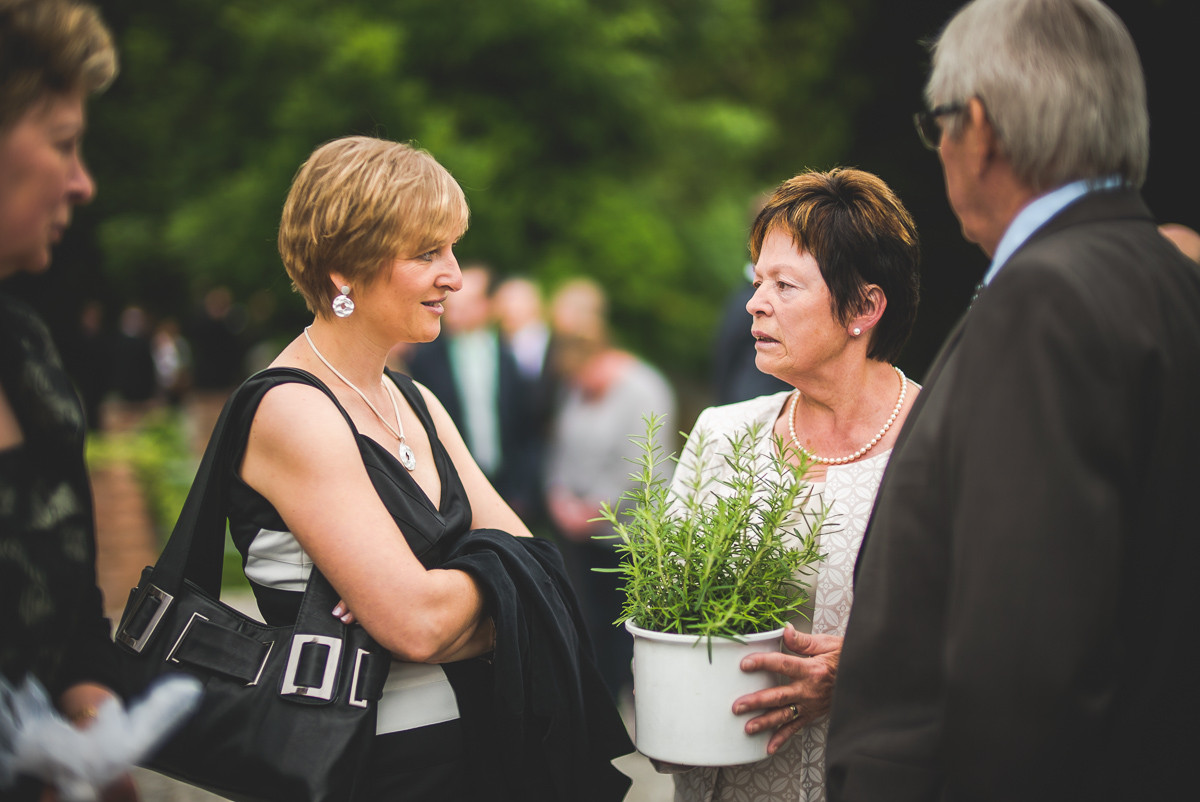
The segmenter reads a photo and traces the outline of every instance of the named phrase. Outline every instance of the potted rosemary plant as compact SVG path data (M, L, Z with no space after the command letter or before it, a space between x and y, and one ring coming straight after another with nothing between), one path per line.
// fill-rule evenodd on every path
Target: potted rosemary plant
M800 614L809 597L802 575L821 558L816 541L828 514L806 480L807 460L794 466L781 457L782 442L764 443L759 426L736 433L720 444L696 435L672 483L663 473L678 460L664 455L654 441L663 419L652 415L646 421L646 436L634 438L642 450L631 478L636 482L616 506L604 504L600 517L613 525L625 598L620 619L634 637L634 666L636 741L640 752L663 761L693 765L731 765L765 759L770 732L747 736L743 726L751 714L735 716L730 708L738 696L772 686L772 677L764 672L742 673L739 662L747 653L780 649L784 624ZM729 468L719 480L702 467L720 456Z

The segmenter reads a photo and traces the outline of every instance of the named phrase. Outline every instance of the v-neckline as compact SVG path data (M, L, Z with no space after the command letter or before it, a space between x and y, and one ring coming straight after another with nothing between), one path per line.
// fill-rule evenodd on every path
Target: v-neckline
M396 474L403 475L412 488L416 490L419 496L434 513L444 520L442 506L447 500L448 491L443 462L440 455L431 438L431 448L433 452L433 457L441 485L439 503L435 504L426 491L400 462L397 455L382 444L367 435L363 434L355 429L356 437L363 439L388 457L394 465Z
M436 438L426 421L427 414L423 415L407 394L403 386L393 378L389 371L385 370L384 374L401 395L417 417L429 441L432 455L441 486L438 503L436 503L400 462L398 456L381 443L360 431L354 421L330 387L319 377L307 370L290 366L283 369L306 374L311 380L319 385L335 403L347 421L356 439L364 440L388 456L397 469L395 472L404 475L406 481L416 490L419 497L440 521L445 521L443 507L448 501L447 463L449 456Z
M400 384L386 370L384 374L414 413L425 432L439 480L440 489L438 502L436 504L426 491L416 480L411 473L400 461L397 454L369 436L363 434L355 428L356 435L365 438L389 456L397 469L420 494L427 504L439 517L444 521L443 506L447 501L448 490L445 461L450 459L426 423L425 416L421 413Z

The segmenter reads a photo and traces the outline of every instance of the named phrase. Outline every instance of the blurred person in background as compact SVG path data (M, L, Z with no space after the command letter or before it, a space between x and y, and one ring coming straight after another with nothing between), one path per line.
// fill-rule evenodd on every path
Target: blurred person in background
M596 282L587 277L569 279L558 285L550 299L548 309L549 336L544 357L543 380L544 384L542 401L546 409L544 424L548 439L553 428L555 414L562 404L568 391L566 378L562 373L558 353L564 341L581 340L598 341L608 337L608 302L606 294Z
M550 307L551 339L548 347L552 352L556 341L571 337L595 340L600 340L607 336L608 299L606 294L599 284L588 278L581 277L568 280L559 285L552 297Z
M82 400L89 431L98 432L104 428L102 405L110 386L111 364L112 357L111 341L104 326L104 308L100 301L92 299L84 302L80 311L78 326L75 335L75 347L63 353L68 375L73 378Z
M117 684L116 660L95 571L96 551L92 499L83 453L86 423L82 406L41 319L24 304L0 294L0 671L14 687L30 675L46 688L64 717L78 727L87 728ZM72 207L90 201L96 190L79 151L85 128L85 98L109 86L118 69L111 35L93 7L68 0L0 0L0 281L22 272L40 273L49 267L52 246L60 240L71 221ZM54 799L53 791L28 778L19 778L16 788L0 789L5 800ZM127 775L106 789L105 800L136 800L136 790Z
M583 277L564 283L552 300L554 367L564 380L564 391L555 413L546 458L546 496L549 515L577 589L596 649L601 671L613 697L619 699L631 686L632 641L624 629L614 624L623 607L619 575L592 570L618 567L614 541L595 537L614 534L609 523L589 520L598 517L602 502L614 503L634 484L629 477L641 448L630 439L645 434L644 417L652 413L666 417L659 431L659 445L669 454L673 449L677 405L672 387L657 369L611 342L607 320L607 299L600 285Z
M1168 223L1159 226L1160 233L1173 243L1189 258L1195 262L1200 263L1200 233L1189 227L1176 223Z
M151 343L159 394L170 408L180 408L190 388L191 380L191 348L182 335L178 321L169 317L158 322L154 329Z
M126 431L136 426L159 397L158 379L147 313L140 306L130 305L123 309L118 319L118 327L112 338L111 391L110 408L112 412L109 421L117 431Z
M514 277L503 280L497 287L493 295L494 315L502 336L513 354L520 372L526 381L536 385L545 374L545 364L550 335L550 328L544 316L541 288L528 278Z
M189 419L195 428L192 434L194 449L199 453L203 452L222 408L229 395L245 375L244 365L246 316L244 308L235 303L232 291L226 286L215 286L205 291L199 306L185 324L184 333L192 351L192 387Z
M742 268L739 282L725 299L719 326L714 339L711 386L716 406L725 405L789 389L786 383L760 370L756 364L755 341L747 325L746 305L754 295L754 263L746 263ZM769 198L769 193L755 196L748 220L749 228Z
M537 533L544 533L547 523L544 494L544 466L545 450L558 383L556 373L548 363L550 328L545 316L541 288L537 283L525 277L512 277L500 282L493 296L494 315L502 338L513 355L521 378L523 406L530 423L523 440L507 462L521 475L525 493L522 503L524 521Z
M781 684L733 701L733 712L762 711L745 725L748 732L774 731L768 745L769 758L753 764L716 768L665 767L676 775L676 798L682 802L740 801L822 802L825 798L824 758L828 719L841 645L853 599L853 568L876 494L894 443L919 390L894 363L912 331L919 297L919 244L913 220L901 202L879 177L853 168L801 174L783 183L766 202L751 230L754 293L745 306L744 328L753 334L758 369L793 388L701 412L682 455L672 490L686 495L686 482L700 469L716 495L730 491L719 483L730 476L728 440L754 425L762 427L754 456L762 476L769 477L777 442L790 464L807 463L813 498L800 500L810 514L816 504L829 507L829 524L818 536L822 561L796 579L809 585L810 604L785 631L784 651L745 657L742 670L771 672ZM698 442L710 442L704 465L696 466Z
M717 406L770 394L787 389L787 385L772 375L762 372L756 365L755 341L746 323L747 318L746 307L754 294L754 265L749 263L743 270L744 281L726 299L713 350L712 389Z
M415 346L407 362L412 378L428 387L441 401L461 432L474 459L500 494L523 520L532 516L537 508L537 477L527 464L529 450L534 447L535 419L529 389L508 346L499 333L493 317L491 269L480 262L462 268L462 288L447 300L443 321L446 331L441 338Z

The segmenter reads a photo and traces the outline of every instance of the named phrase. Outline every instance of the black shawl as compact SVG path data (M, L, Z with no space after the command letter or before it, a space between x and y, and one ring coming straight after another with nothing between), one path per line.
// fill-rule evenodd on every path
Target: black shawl
M595 665L592 648L557 548L545 540L515 537L495 530L472 530L457 541L442 568L467 571L482 589L497 632L493 662L465 661L444 666L457 692L470 753L482 760L480 781L495 777L496 783L480 790L500 801L499 788L515 789L517 800L601 802L623 799L632 781L613 766L610 760L634 750L629 737ZM479 672L492 672L492 682L469 682Z

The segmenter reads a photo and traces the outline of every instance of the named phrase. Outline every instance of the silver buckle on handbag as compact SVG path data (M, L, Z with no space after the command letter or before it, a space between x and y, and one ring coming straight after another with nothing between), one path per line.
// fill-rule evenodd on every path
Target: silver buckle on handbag
M194 612L181 632L165 658L166 662L181 664L180 659L176 657L176 653L189 634L197 619L204 621L211 621L208 617L198 612ZM245 688L257 685L262 676L273 648L275 641L261 641L262 645L266 646L266 650L252 680L245 683Z
M334 686L342 648L342 640L337 638L312 634L297 634L293 638L287 664L282 681L281 694L290 694L329 701L333 696ZM301 657L303 646L310 643L320 644L328 647L322 681L319 687L297 685L295 680Z
M267 647L267 649L254 680L246 684L246 687L256 686L261 678L269 657L275 644L275 641L264 642Z
M126 618L125 624L116 635L116 640L128 647L137 654L141 652L153 634L174 599L173 595L166 592L151 583L138 600L137 606ZM147 599L156 599L159 603L156 610L140 635L136 638L127 632L126 627L136 618L138 613L147 602Z
M361 670L364 659L371 653L366 650L359 648L355 656L354 666L350 691L348 700L348 704L359 707L364 708L368 707L368 699L358 697L358 688Z
M174 644L165 659L168 662L178 663L174 656L180 644L187 635L193 624L197 618L206 621L210 620L207 617L196 612L191 616Z

